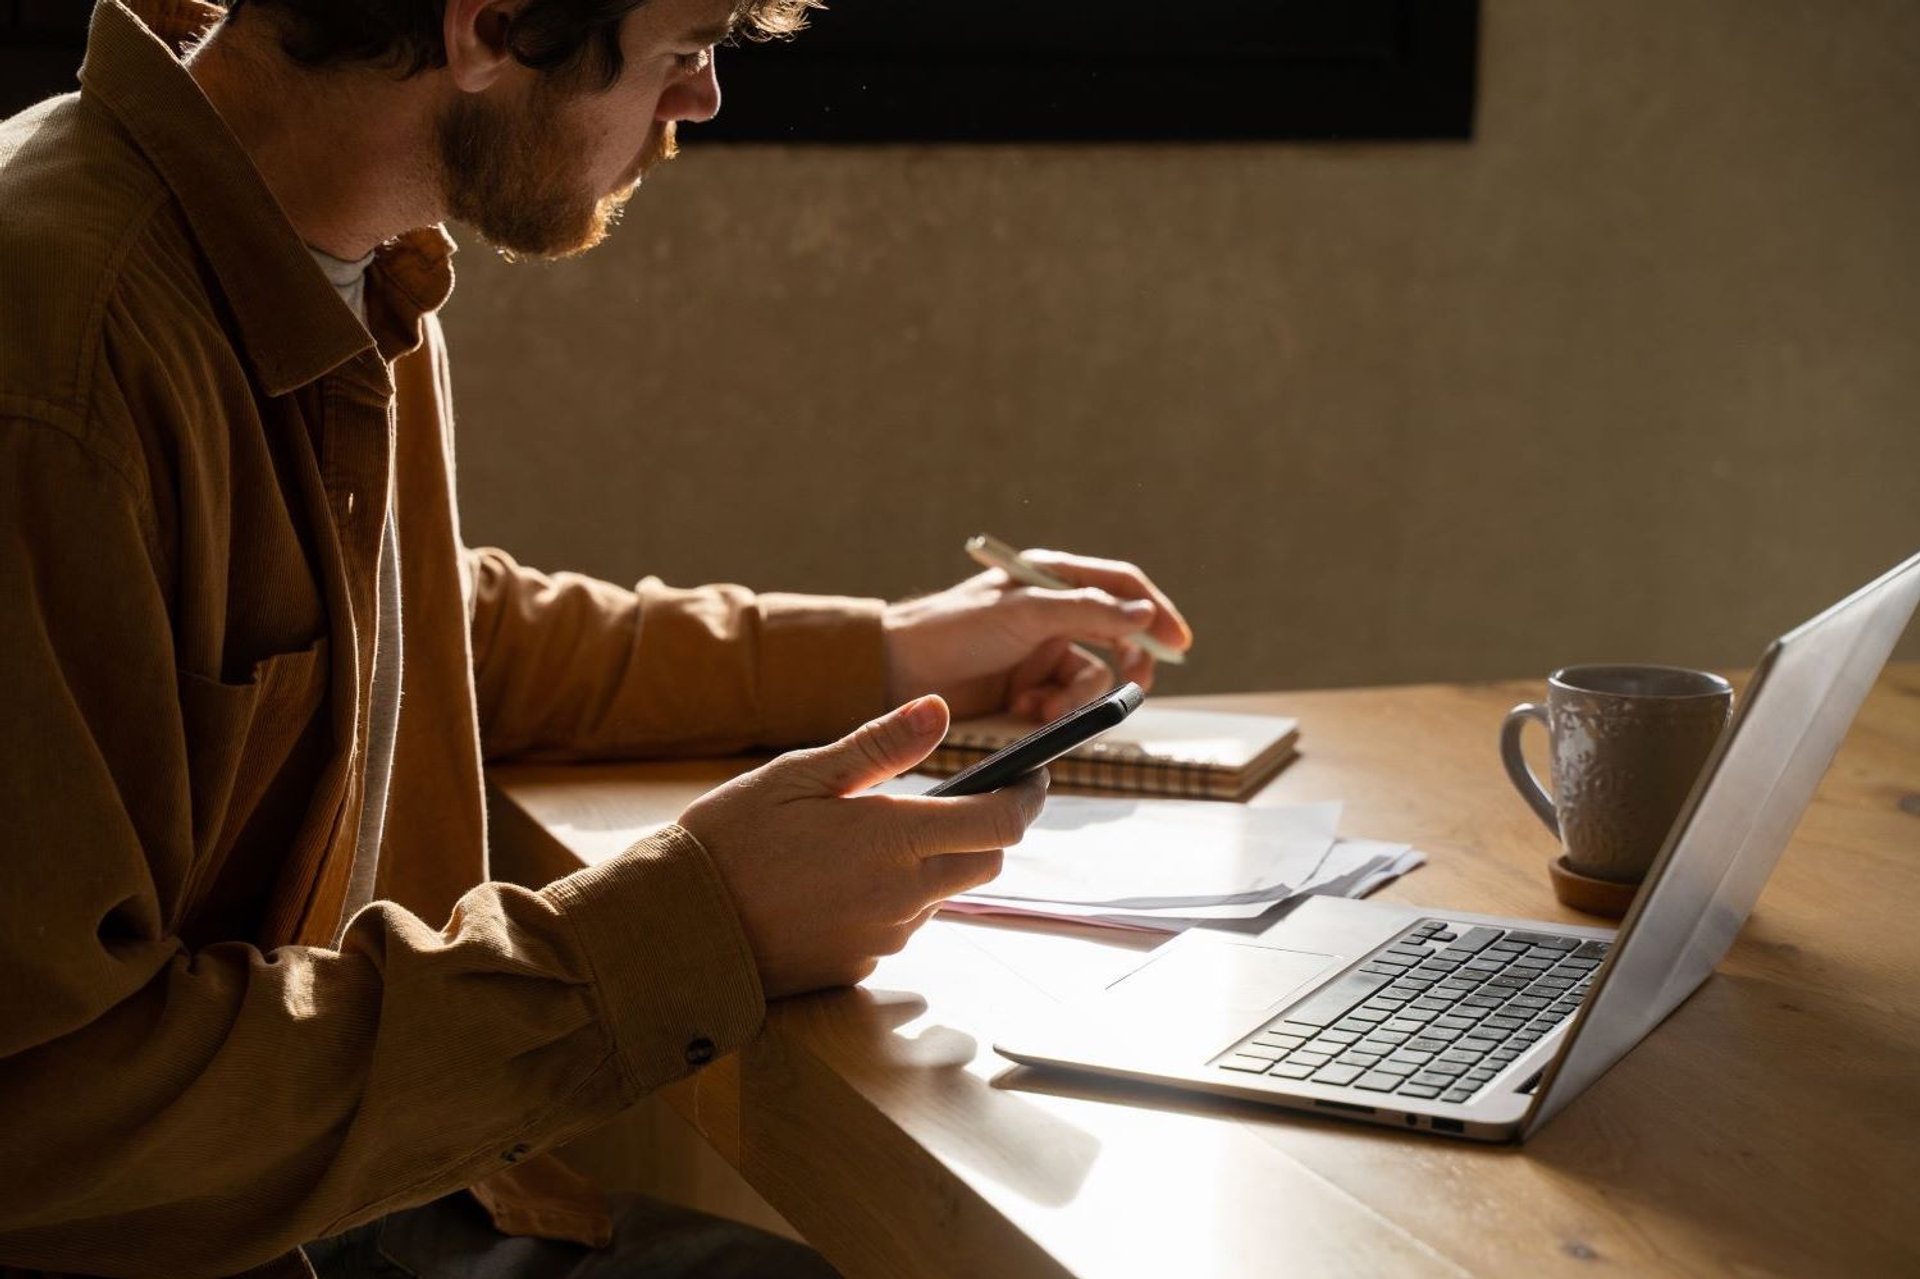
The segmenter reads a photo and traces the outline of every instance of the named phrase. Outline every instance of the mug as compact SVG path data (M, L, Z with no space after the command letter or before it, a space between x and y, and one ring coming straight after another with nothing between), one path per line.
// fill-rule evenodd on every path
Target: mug
M1513 785L1564 847L1564 866L1555 864L1554 884L1562 900L1579 908L1622 914L1659 851L1730 716L1734 693L1725 678L1706 672L1650 665L1592 665L1563 668L1551 674L1546 704L1522 703L1508 712L1499 736L1502 760ZM1529 719L1541 722L1549 733L1552 794L1543 789L1526 764L1520 749L1520 735Z

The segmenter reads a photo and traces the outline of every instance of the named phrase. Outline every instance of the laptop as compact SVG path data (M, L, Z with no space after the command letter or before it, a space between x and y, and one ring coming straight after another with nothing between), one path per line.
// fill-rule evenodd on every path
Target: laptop
M1618 931L1328 897L1309 897L1255 937L1195 927L1163 946L1119 980L994 1044L1015 1062L1164 1084L1383 1125L1486 1141L1525 1140L1635 1046L1703 982L1731 946L1920 598L1920 554L1771 644Z

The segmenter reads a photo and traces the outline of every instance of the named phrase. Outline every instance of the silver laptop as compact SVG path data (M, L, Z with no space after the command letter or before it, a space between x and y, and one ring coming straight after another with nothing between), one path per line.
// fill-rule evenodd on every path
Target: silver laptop
M1707 978L1736 937L1875 679L1920 600L1919 555L1771 644L1616 936L1609 930L1323 897L1308 898L1254 938L1196 928L1171 941L1113 985L994 1045L1010 1059L1241 1097L1368 1122L1483 1140L1523 1139L1542 1126L1638 1043Z

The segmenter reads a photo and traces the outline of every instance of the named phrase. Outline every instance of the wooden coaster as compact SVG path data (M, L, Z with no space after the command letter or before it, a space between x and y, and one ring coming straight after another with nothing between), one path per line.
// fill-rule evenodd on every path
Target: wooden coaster
M1638 883L1624 883L1594 878L1573 870L1562 854L1550 863L1550 876L1555 893L1560 902L1574 909L1597 915L1616 918L1623 916L1631 907L1640 887Z

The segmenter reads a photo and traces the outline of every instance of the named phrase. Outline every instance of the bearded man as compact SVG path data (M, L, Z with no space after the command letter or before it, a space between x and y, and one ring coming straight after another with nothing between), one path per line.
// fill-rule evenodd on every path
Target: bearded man
M996 571L907 604L546 576L461 542L453 499L449 363L435 312L451 290L449 217L511 255L553 258L590 248L685 124L719 109L714 47L734 35L792 32L809 0L236 0L230 11L182 0L100 0L78 91L0 124L0 822L0 1133L0 1265L97 1274L354 1273L668 1273L800 1273L820 1259L659 1205L608 1203L543 1153L750 1038L770 998L860 980L952 894L986 881L1043 802L1044 778L960 800L854 795L921 760L955 714L1007 709L1042 719L1104 688L1114 674L1075 641L1112 646L1122 676L1147 683L1152 661L1124 637L1191 642L1175 607L1130 564L1048 555L1074 591L1019 589ZM719 788L624 854L534 892L488 880L481 761L710 753L818 743Z

